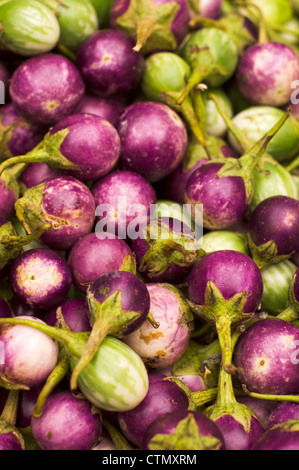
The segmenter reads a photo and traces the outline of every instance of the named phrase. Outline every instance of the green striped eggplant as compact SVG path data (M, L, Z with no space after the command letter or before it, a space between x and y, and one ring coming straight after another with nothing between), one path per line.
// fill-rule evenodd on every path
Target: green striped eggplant
M17 54L25 56L31 56L48 52L52 50L58 42L60 34L60 29L58 21L54 12L46 6L36 0L11 0L8 2L0 4L0 47L6 50L9 50Z
M221 250L232 250L240 252L249 255L249 251L247 245L247 239L245 234L235 232L228 230L216 230L208 232L204 235L200 241L200 248L204 250L207 253L209 253Z
M289 260L283 260L282 262L265 267L261 271L264 287L263 295L261 304L263 309L270 315L276 315L283 311L287 306L290 285L295 272L296 272L297 266Z

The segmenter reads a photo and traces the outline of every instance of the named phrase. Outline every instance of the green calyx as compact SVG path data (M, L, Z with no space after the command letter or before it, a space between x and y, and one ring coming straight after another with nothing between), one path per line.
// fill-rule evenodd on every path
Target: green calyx
M171 31L171 25L180 7L179 3L174 1L160 5L156 5L152 0L131 0L129 7L125 13L116 20L117 27L128 34L136 40L135 51L142 51L143 54L147 54L152 50L175 50L177 46L176 40Z
M253 241L249 233L248 234L248 243L251 256L254 261L261 270L266 267L274 264L278 264L284 260L290 258L291 255L296 253L295 252L291 254L285 255L278 255L276 242L274 240L270 240L265 243L260 245L256 245Z
M236 421L240 423L243 427L245 432L248 433L250 432L251 423L254 415L251 409L245 405L241 404L234 400L232 402L224 404L220 403L215 403L217 404L212 405L205 410L205 415L217 423L217 420L226 415L230 416Z
M9 261L14 259L22 253L22 248L19 246L13 246L9 247L4 241L11 239L11 237L17 237L17 234L11 222L9 221L5 223L0 227L0 269L2 269L6 266Z
M140 312L124 310L122 306L122 293L118 290L107 298L103 303L99 303L99 302L89 288L86 296L90 317L90 321L92 328L85 348L78 362L72 372L70 383L71 389L73 390L77 388L77 380L80 373L89 363L93 358L102 342L107 335L115 336L121 338L124 331L129 324L139 317Z
M176 427L174 432L168 435L164 434L158 434L153 437L148 445L149 450L220 450L222 443L216 437L209 435L201 436L195 418L191 412L187 417L181 420Z
M146 232L145 239L148 245L148 249L144 255L138 268L138 270L141 274L145 272L148 278L153 278L162 274L168 269L171 264L183 267L193 266L197 259L196 241L193 235L182 233L175 234L169 227L170 226L159 219L156 221L151 221L150 226L145 227Z

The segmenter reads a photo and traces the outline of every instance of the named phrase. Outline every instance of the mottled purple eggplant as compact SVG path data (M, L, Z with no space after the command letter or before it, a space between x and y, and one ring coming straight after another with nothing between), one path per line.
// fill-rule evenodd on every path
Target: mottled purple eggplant
M270 450L283 451L290 451L299 450L299 430L298 421L299 420L295 419L278 425L273 428L268 430L261 438L253 448L254 451Z
M93 232L82 237L72 248L68 258L68 262L71 269L74 284L79 291L86 295L89 285L102 275L110 271L127 271L136 274L136 262L133 254L129 246L126 241L115 236L111 238L107 237L101 237L107 233L102 234Z
M150 216L151 212L151 205L156 204L156 196L155 191L152 185L146 178L139 174L131 171L123 170L118 170L110 173L93 184L91 191L95 200L96 208L96 231L107 231L115 234L124 239L128 236L127 229L131 223L133 226L134 221L140 225L146 223Z
M70 60L61 55L53 53L48 53L26 59L14 72L11 78L10 85L10 95L13 103L27 119L40 125L50 126L72 113L77 106L83 95L85 90L85 85L78 69Z
M109 29L96 32L83 42L79 50L77 56L77 65L89 90L100 96L107 97L117 95L125 95L135 90L141 79L144 68L144 60L141 53L133 51L134 41L125 32Z
M166 380L164 376L160 376L149 373L149 388L146 396L138 406L132 410L117 413L117 420L121 431L128 441L140 449L143 437L147 429L154 420L165 413L173 412L182 409L187 411L189 404L188 398L185 393L176 383Z
M167 50L172 51L176 50L188 32L188 25L190 18L190 10L187 0L116 0L112 6L110 14L110 23L111 27L122 30L129 34L134 39L136 43L134 47L134 51L142 51L143 55L147 55L158 50Z
M13 262L9 274L12 291L22 302L36 308L47 310L60 305L66 298L69 292L72 282L71 270L66 260L57 252L51 249L45 248L38 248L29 250L19 255Z
M176 112L166 105L161 103L147 101L133 104L126 108L119 121L117 128L119 132L122 147L119 162L121 168L139 173L151 182L157 182L171 173L182 161L187 145L188 138L185 124Z
M60 250L70 249L77 241L85 235L91 232L94 223L95 213L95 204L93 196L87 186L82 182L70 176L59 176L49 179L37 186L27 190L22 197L16 203L16 213L18 218L23 225L27 233L30 234L41 228L46 223L51 224L51 228L47 230L40 236L40 240L50 248Z
M100 411L94 409L90 402L82 396L69 391L58 391L51 394L46 401L42 416L38 418L32 416L31 425L32 435L42 450L91 450L96 444L101 436L102 430L102 420Z

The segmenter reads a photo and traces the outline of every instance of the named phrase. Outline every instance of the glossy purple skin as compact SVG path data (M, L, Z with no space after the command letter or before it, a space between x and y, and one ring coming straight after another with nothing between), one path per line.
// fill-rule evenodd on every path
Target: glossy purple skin
M57 123L51 130L50 134L53 135L59 131L69 128L69 132L61 144L59 151L67 160L79 167L79 170L67 170L67 174L72 176L81 180L93 181L107 174L116 164L120 154L121 147L120 138L116 129L113 125L99 116L88 114L77 113L69 115Z
M42 385L32 387L28 390L20 390L18 408L16 422L16 426L19 428L25 428L31 425L32 413L39 395L42 388L44 384L40 384Z
M299 59L298 55L293 48L281 43L268 41L267 43L253 45L244 53L240 60L236 75L237 84L243 95L251 102L258 105L282 106L289 103L292 91L291 84L298 79L299 73Z
M81 113L94 114L109 122L113 125L116 125L118 119L125 108L125 101L123 97L114 96L108 97L101 97L89 92L86 92L83 97L78 106L75 113Z
M241 177L227 176L219 178L217 174L224 164L211 161L202 165L191 175L186 184L185 199L185 203L192 204L203 204L203 209L204 227L211 229L224 229L242 220L246 213L248 208L246 200L246 193L244 181Z
M225 442L225 446L226 450L251 450L258 440L264 434L265 430L259 421L254 417L252 417L251 422L250 431L247 433L242 425L231 416L229 415L225 415L214 421L217 425L222 433Z
M268 425L268 429L271 429L272 427L290 420L299 420L299 404L295 402L278 402L271 413L269 419Z
M42 242L52 249L62 250L69 249L82 237L91 232L94 223L95 213L95 204L93 196L87 186L82 182L70 176L58 176L46 181L45 184L44 195L40 209L44 217L48 220L63 219L66 223L61 224L53 222L52 228L43 233L40 238Z
M14 451L24 450L19 439L14 433L11 432L3 434L0 434L0 450Z
M188 140L186 128L184 123L175 111L166 105L159 103L146 101L133 104L126 108L119 121L117 126L121 140L122 149L119 161L120 168L137 172L146 178L151 182L156 182L167 176L176 169L182 160L186 149Z
M186 0L175 0L180 6L174 19L171 25L170 30L174 37L178 46L182 41L186 35L188 31L188 25L190 18L190 10L188 4ZM130 5L130 0L115 0L111 9L110 14L110 27L117 29L117 19L121 17L128 9ZM153 3L158 6L168 3L172 2L174 0L153 0ZM149 53L154 52L154 50L147 52Z
M83 42L77 54L77 65L89 90L95 94L100 96L107 97L117 95L125 95L135 89L140 82L144 69L144 59L141 53L133 51L134 42L130 36L120 31L107 29L96 32Z
M132 273L124 271L111 271L104 274L90 285L89 292L100 305L107 301L109 303L110 298L119 291L121 296L121 306L124 311L134 312L138 313L137 318L133 319L124 327L122 327L121 335L125 336L137 330L145 321L149 313L150 307L150 297L145 283L136 275Z
M0 218L6 220L10 220L13 216L15 213L15 203L17 199L17 196L14 190L9 188L5 183L1 177L0 178Z
M16 258L13 263L10 270L9 277L13 294L19 298L24 303L35 308L42 309L49 309L60 305L66 298L69 292L72 282L71 270L66 260L57 252L51 249L45 248L38 248L29 250L23 253Z
M91 331L91 326L89 321L88 310L85 299L67 299L59 306L63 318L70 330L74 332L78 332ZM56 326L57 320L57 308L52 309L43 316L43 320L50 326Z
M240 381L251 391L264 394L295 394L299 389L299 370L298 361L296 357L296 345L299 340L299 330L295 325L277 318L269 318L265 320L261 320L249 327L246 331L239 339L234 352L234 364L239 369L237 373Z
M291 255L299 250L299 201L286 196L273 196L262 201L254 210L249 221L249 234L254 244L259 246L273 240L277 248L277 255Z
M278 451L281 450L290 451L295 450L299 450L299 431L288 432L284 432L278 428L272 429L267 431L253 448L252 450L256 451L261 450L274 450Z
M231 299L234 295L244 291L249 295L243 309L243 313L251 313L255 312L261 302L263 291L263 280L259 269L252 259L248 256L242 253L231 250L220 250L215 252L207 254L196 263L192 270L188 280L188 291L190 299L195 303L199 305L205 305L205 293L208 281L212 281L220 291L225 300Z
M183 265L178 264L171 262L161 274L154 274L145 269L140 270L144 257L151 248L158 245L162 242L158 240L150 240L147 238L142 238L140 237L132 240L131 247L137 262L137 269L146 280L157 283L167 283L178 284L185 281L192 269L193 264L187 262ZM182 236L190 236L190 241L194 240L194 250L196 250L195 236L188 226L176 219L162 217L159 220L168 226L170 231L174 234L182 234ZM150 220L146 226L150 228L152 220Z
M272 412L276 405L276 402L269 400L251 397L249 396L235 396L238 402L247 406L254 412L259 422L260 422L266 431L270 417Z
M10 84L10 94L12 101L27 119L40 125L50 126L72 113L80 101L85 91L85 85L80 73L76 66L68 59L60 54L48 53L29 58L20 65L15 71L12 76Z
M135 264L133 254L128 244L122 239L115 237L110 239L108 238L99 239L96 233L91 233L81 238L72 248L69 255L68 261L72 274L74 284L81 293L86 293L89 285L102 275L110 271L120 270L125 269L126 264L124 264L128 258L131 262L131 267Z
M43 138L47 131L47 129L30 121L22 116L14 103L8 103L1 107L0 118L0 127L9 132L11 131L11 135L9 140L6 144L7 148L5 156L8 158L14 156L23 155L32 150Z
M218 19L221 13L222 1L223 0L199 0L199 15L206 18L214 19Z
M187 418L191 414L192 414L196 422L200 436L210 436L219 439L219 450L226 450L225 442L221 431L217 425L213 421L203 414L195 411L185 410L181 409L176 411L166 413L157 418L147 429L142 439L141 450L151 450L149 446L151 440L158 434L162 434L169 435L174 433L180 421Z
M49 178L53 177L58 176L58 171L50 168L46 163L40 162L35 162L37 163L32 163L27 166L23 172L20 177L20 181L25 188L28 189L36 186L40 184Z
M12 313L8 304L1 296L0 299L0 318L8 318L12 316Z
M18 384L29 388L38 386L44 383L57 364L59 351L57 342L44 333L37 329L21 325L16 325L2 324L0 330L0 339L5 360L0 365L0 372L4 379L13 384ZM17 317L27 319L34 321L44 323L43 321L33 316L28 317Z
M91 191L95 200L96 207L102 205L106 205L107 210L101 211L102 215L96 216L96 223L103 219L107 224L115 229L115 233L120 236L119 231L119 226L124 237L127 237L127 227L137 216L140 223L146 223L150 215L151 205L156 204L156 196L155 191L151 183L141 175L131 171L122 170L118 170L107 175L94 183L92 187ZM140 209L137 205L142 205L142 212Z
M116 413L120 429L127 440L140 449L143 437L150 424L157 418L165 413L169 413L180 409L187 410L189 405L187 396L178 385L170 381L163 380L163 377L153 374L149 374L149 387L147 395L139 405L130 411Z
M42 416L38 418L32 417L31 424L32 433L35 440L43 450L90 450L95 446L102 433L102 424L100 414L93 412L92 406L86 399L77 396L69 391L59 391L51 394L46 401Z

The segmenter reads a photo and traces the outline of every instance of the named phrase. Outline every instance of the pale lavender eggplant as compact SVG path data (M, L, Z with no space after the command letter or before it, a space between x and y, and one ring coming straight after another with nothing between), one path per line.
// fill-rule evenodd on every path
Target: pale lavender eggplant
M121 114L124 110L126 105L126 101L123 96L121 97L117 96L105 97L101 97L90 92L86 92L83 97L78 106L75 112L80 113L94 114L109 122L115 126Z
M40 184L46 180L46 179L58 176L58 171L51 168L45 163L41 162L33 163L28 165L22 173L20 177L20 182L23 188L23 191L30 188L34 187Z
M285 256L289 257L299 251L299 240L298 236L299 230L299 201L289 197L280 195L271 197L264 200L256 207L250 217L248 231L250 242L252 246L258 253L263 251L263 246L270 243L274 243L275 247L275 252L272 256Z
M179 284L185 282L197 260L197 244L195 235L188 226L178 219L161 217L157 219L151 219L145 224L141 228L142 235L131 241L131 248L136 258L137 266L137 271L149 282ZM154 232L155 236L151 237L151 231L155 225L156 229Z
M28 225L36 225L29 227L33 230L46 222L50 222L52 226L40 236L40 240L51 249L62 250L70 249L80 238L91 232L94 223L95 215L95 204L94 199L88 187L82 182L70 176L60 176L48 179L43 183L26 191L23 196L18 201L18 210L23 213L21 222L27 221ZM36 221L27 220L33 205L35 207ZM37 208L36 201L39 201Z
M73 298L65 300L59 307L50 310L43 316L43 320L50 326L56 326L58 318L61 316L57 316L57 311L59 308L59 315L61 315L67 326L74 332L79 332L90 331L91 327L88 314L88 308L85 299L80 299Z
M299 330L295 325L277 318L268 318L270 319L261 320L248 328L239 339L234 352L234 363L238 370L237 374L241 383L245 385L249 391L265 394L295 394L299 389L299 377L298 373L299 367L296 358L296 345L299 339Z
M182 410L179 410L164 414L157 418L147 429L143 437L141 447L142 450L152 450L157 448L151 446L151 441L159 434L159 443L162 443L162 435L168 438L166 446L162 445L162 450L169 450L168 444L170 444L172 450L178 450L173 444L178 440L177 436L172 445L169 438L177 432L180 423L189 421L193 422L190 426L192 430L194 430L194 421L198 429L198 433L190 434L182 433L178 443L180 450L226 450L225 442L221 430L214 422L202 413L196 411Z
M99 213L96 217L96 223L104 220L107 225L107 232L111 228L115 234L120 236L119 229L124 239L127 237L127 229L129 224L138 219L138 224L146 223L150 216L151 206L156 203L156 196L155 191L151 183L143 176L131 171L119 170L111 173L100 179L93 184L91 191L95 200L96 207ZM100 224L96 224L96 230L99 229Z
M60 131L70 129L60 145L59 151L65 158L73 164L79 169L68 169L67 174L79 179L88 181L97 179L107 174L116 164L120 154L121 147L120 138L117 131L113 125L99 116L81 113L71 114L58 122L50 131L50 135L53 136Z
M234 417L228 414L224 414L219 418L214 421L222 433L225 442L225 446L226 450L230 450L239 451L244 450L246 451L251 450L256 443L261 437L264 434L265 430L261 423L253 415L251 418L250 428L249 432L246 432L243 425L237 421Z
M171 412L182 409L187 410L189 405L188 398L184 391L174 382L163 380L165 377L149 373L149 388L146 396L140 404L132 410L117 413L118 422L120 429L127 440L140 449L143 437L147 429L154 420L165 413Z
M190 11L188 3L186 0L175 0L179 7L170 25L165 27L165 32L169 32L173 35L174 41L174 47L169 50L176 49L184 39L188 32L188 25L190 18ZM119 28L117 21L120 18L127 12L131 4L131 0L115 0L110 11L110 26L115 29ZM159 36L154 40L155 46L151 46L151 38L148 39L149 44L142 44L144 53L148 55L160 49L157 45L157 39ZM153 5L158 7L171 2L174 0L153 0ZM137 31L138 21L134 24L136 33ZM163 30L162 32L162 38L163 36Z
M51 249L45 248L35 248L27 251L18 256L13 262L9 274L10 284L14 295L24 303L35 308L48 310L57 306L67 298L72 282L71 270L66 260L57 252Z
M210 229L224 229L242 220L247 212L248 208L245 186L242 178L238 176L229 176L219 177L218 174L224 163L214 162L208 162L203 164L195 171L191 175L186 183L185 198L185 202L193 206L203 204L203 223L205 228Z
M205 18L218 19L221 13L222 1L223 0L199 0L199 15Z
M163 369L167 367L171 367L184 353L188 345L193 327L193 314L185 298L180 290L170 284L164 283L147 283L147 288L150 295L150 311L155 321L159 324L159 328L155 328L149 321L144 322L139 329L124 338L124 342L136 352L140 356L147 367L151 370Z
M283 423L279 425L273 429L269 429L259 440L253 448L252 450L257 451L275 450L276 451L290 451L299 450L299 433L298 429L297 420L289 423Z
M58 391L51 394L46 400L42 416L38 418L32 416L31 425L32 433L35 440L42 450L90 450L97 444L102 432L102 422L100 412L94 410L90 402L84 398L69 391Z
M85 294L90 284L102 275L110 271L123 270L136 273L136 266L134 256L128 244L123 240L115 236L112 238L100 238L97 233L91 233L81 238L72 248L68 257L68 261L72 274L74 284L79 291Z
M15 384L31 388L43 384L56 365L58 358L58 346L57 342L45 334L36 329L20 325L14 325L2 324L0 330L0 338L5 356L4 364L0 364L0 369L1 375L8 383ZM17 318L25 318L44 323L39 318L26 316Z
M88 90L99 96L108 97L116 95L126 95L135 89L140 82L144 69L144 59L141 53L133 51L134 41L126 33L116 30L107 29L96 32L83 42L79 50L77 56L77 65L87 86Z
M290 402L284 401L277 403L271 413L269 418L268 425L268 430L279 424L292 420L299 420L299 404L295 402Z
M185 124L175 111L166 105L161 103L147 101L133 104L126 108L119 121L117 127L121 140L121 144L122 148L119 163L121 168L139 173L151 182L156 182L169 175L182 162L187 145L188 138Z
M25 118L21 114L14 103L10 102L1 107L0 114L0 129L5 135L1 144L1 160L15 156L22 155L32 150L43 138L47 131L47 128L34 123Z
M19 110L27 119L40 125L51 126L74 111L81 99L85 91L85 85L81 75L77 67L68 59L60 54L48 53L29 58L22 63L14 72L11 78L10 87L10 92L11 100Z
M229 250L220 250L208 254L201 258L194 266L188 279L188 291L190 299L196 304L204 306L206 301L205 295L208 281L212 281L220 291L225 300L229 300L235 295L242 292L246 292L248 296L243 308L243 313L252 313L256 311L260 304L263 291L263 281L260 271L254 261L248 256L240 252Z
M279 106L284 106L290 102L292 90L292 83L298 79L299 71L299 57L292 47L278 42L269 41L261 44L255 44L247 49L240 59L236 75L237 84L244 97L254 104L260 105Z

